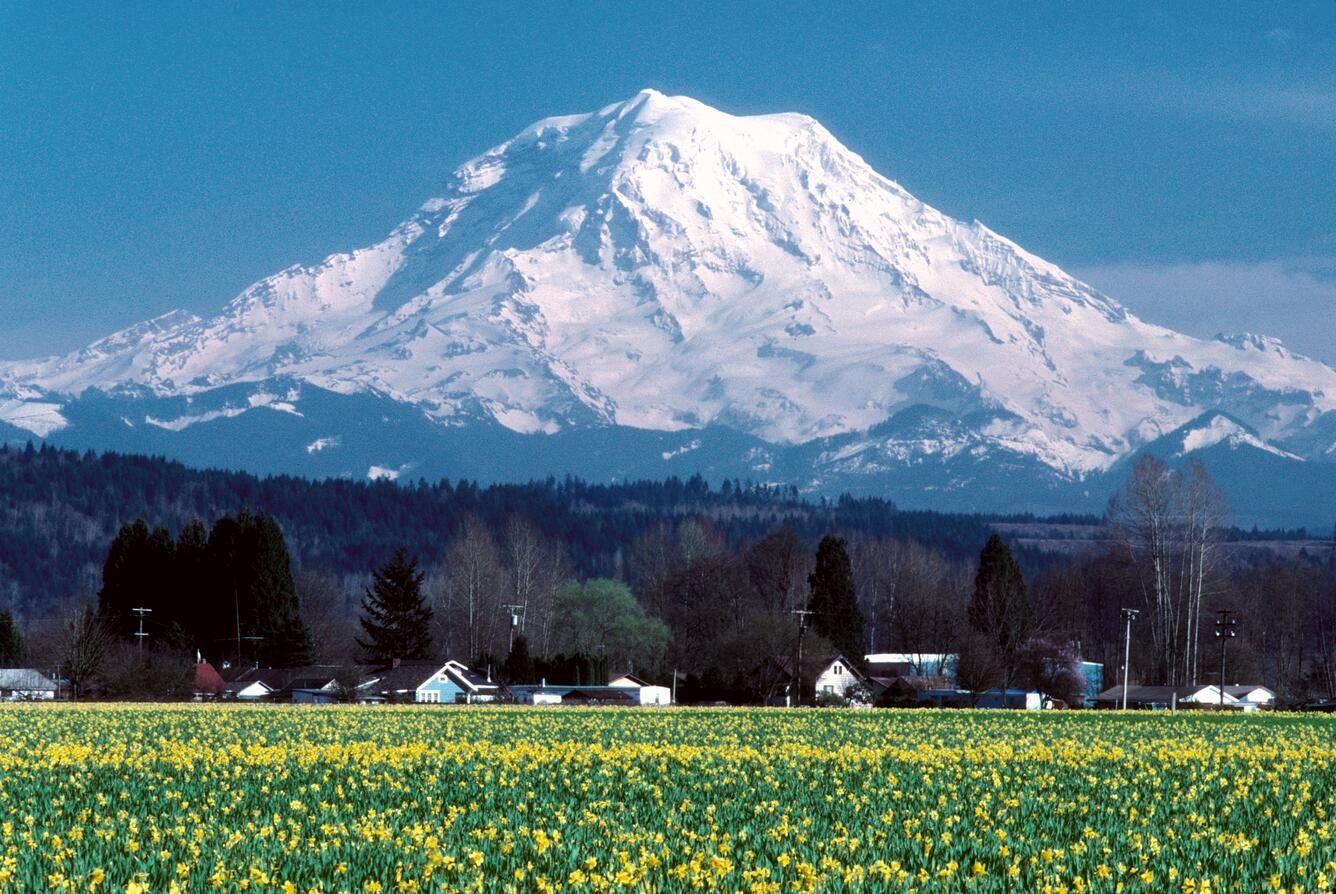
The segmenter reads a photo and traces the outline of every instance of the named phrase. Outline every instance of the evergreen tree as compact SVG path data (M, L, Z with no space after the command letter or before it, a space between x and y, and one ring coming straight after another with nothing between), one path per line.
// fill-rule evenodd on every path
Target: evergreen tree
M1004 687L1009 687L1016 678L1017 658L1021 648L1031 637L1034 631L1034 621L1025 583L1020 569L1009 547L999 534L993 533L981 552L972 599L968 608L968 620L971 627L994 651L995 663Z
M373 663L387 663L395 659L423 659L429 657L431 647L430 624L432 613L423 598L421 587L425 575L419 570L417 557L410 558L406 550L400 547L389 562L374 571L372 585L366 591L361 622L365 637L356 639L367 661Z
M856 599L850 560L844 539L828 535L819 542L813 571L808 578L810 593L808 608L812 613L811 626L815 633L825 638L847 660L860 666L864 663L864 619Z
M138 628L139 620L133 610L142 608L150 610L143 623L154 645L163 632L170 630L182 620L178 615L182 604L176 599L173 586L174 543L166 528L150 529L143 519L123 525L112 544L103 567L103 585L99 593L98 611L114 635L129 639Z
M201 520L195 519L182 529L176 541L174 561L174 586L176 598L181 605L178 615L188 640L182 644L191 650L205 648L206 607L211 588L208 564L208 532Z
M26 652L22 636L10 612L0 612L0 667L15 667L25 660Z
M272 517L243 511L234 518L226 515L214 523L204 555L210 582L210 602L205 608L199 636L200 646L225 659L240 655L243 662L256 661L265 666L288 667L308 663L310 652L309 637L300 616L287 547L281 530Z
M527 684L535 682L535 664L529 650L527 637L522 634L516 637L510 653L502 667L502 672L507 682L513 684Z

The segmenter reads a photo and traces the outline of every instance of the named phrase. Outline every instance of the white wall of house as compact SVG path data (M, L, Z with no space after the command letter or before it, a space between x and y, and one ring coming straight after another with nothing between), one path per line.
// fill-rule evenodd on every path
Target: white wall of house
M40 701L55 700L55 690L40 689L34 690L13 690L5 689L0 691L0 701Z
M836 660L829 665L816 677L814 690L817 696L829 693L844 697L849 687L859 684L859 676L842 660Z

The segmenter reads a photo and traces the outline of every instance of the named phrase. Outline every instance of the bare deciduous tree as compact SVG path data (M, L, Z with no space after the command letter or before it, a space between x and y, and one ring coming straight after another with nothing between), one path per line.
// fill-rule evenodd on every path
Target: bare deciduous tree
M62 619L59 645L62 670L70 684L72 698L77 699L85 695L88 687L96 678L108 656L114 637L103 621L90 605L78 606L68 617Z
M1203 603L1220 560L1219 533L1228 516L1227 502L1202 465L1194 460L1185 472L1173 471L1163 460L1147 454L1135 465L1123 492L1110 500L1108 516L1123 550L1135 569L1142 596L1150 612L1150 627L1155 656L1155 676L1171 685L1197 681L1200 670L1201 615Z
M467 656L466 660L472 660L484 654L505 655L507 619L501 616L507 590L507 576L500 552L488 528L476 517L466 521L462 532L447 548L442 568L429 588L435 601L435 613L442 621L440 642L447 644L451 652Z

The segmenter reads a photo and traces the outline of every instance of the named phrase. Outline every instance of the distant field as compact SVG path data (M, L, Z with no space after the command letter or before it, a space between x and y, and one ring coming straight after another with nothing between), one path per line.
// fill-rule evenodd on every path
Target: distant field
M1328 719L1152 714L726 710L9 706L0 708L0 891L608 891L1086 891L1329 891L1336 876L1332 839L1333 749Z

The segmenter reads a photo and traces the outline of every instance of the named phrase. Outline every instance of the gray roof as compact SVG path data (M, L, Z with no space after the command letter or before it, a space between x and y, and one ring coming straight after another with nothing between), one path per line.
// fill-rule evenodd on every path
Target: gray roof
M38 691L54 691L58 688L55 682L40 672L32 669L16 668L12 669L0 669L0 689L9 690Z

